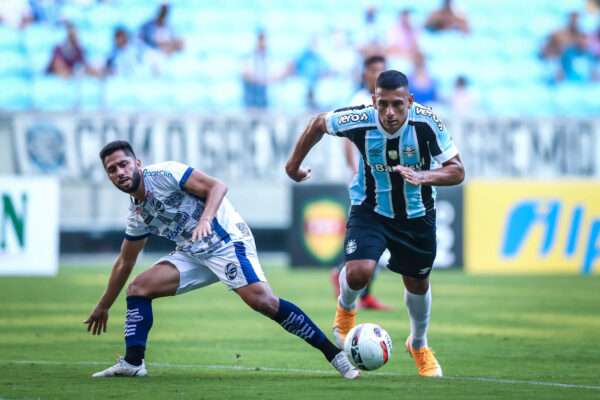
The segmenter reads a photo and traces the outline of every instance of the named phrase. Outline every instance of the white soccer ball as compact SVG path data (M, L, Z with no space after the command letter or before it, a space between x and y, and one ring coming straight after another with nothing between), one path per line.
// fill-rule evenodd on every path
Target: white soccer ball
M356 367L362 370L374 370L379 368L385 364L390 358L392 350L392 342L388 333L378 325L371 323L363 323L356 326L350 330L345 339L343 349L349 361Z

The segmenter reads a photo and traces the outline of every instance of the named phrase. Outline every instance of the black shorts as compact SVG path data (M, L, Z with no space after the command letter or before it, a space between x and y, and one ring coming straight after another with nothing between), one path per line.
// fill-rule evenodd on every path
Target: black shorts
M384 217L365 207L359 206L352 206L347 224L347 228L345 240L345 260L369 259L378 261L386 248L390 251L391 255L388 266L389 269L397 273L418 279L424 279L429 276L436 254L436 237L435 210L428 211L425 216L409 219L395 219Z

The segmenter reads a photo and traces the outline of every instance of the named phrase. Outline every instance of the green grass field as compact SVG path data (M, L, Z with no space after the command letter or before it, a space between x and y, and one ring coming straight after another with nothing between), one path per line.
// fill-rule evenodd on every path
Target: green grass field
M428 339L444 371L445 378L424 378L417 376L416 367L402 347L410 327L404 306L401 278L385 270L376 281L375 291L382 300L397 306L393 312L360 311L357 322L376 322L391 334L394 346L391 360L381 369L352 381L342 379L318 352L271 321L247 308L235 294L219 284L177 297L160 299L153 303L154 325L150 335L146 357L150 378L91 379L91 374L113 364L115 352L123 353L124 296L119 297L112 310L107 334L97 337L87 333L83 324L105 287L111 269L64 267L56 278L0 278L0 398L21 399L191 398L254 399L388 399L504 399L508 398L569 399L600 399L600 277L566 276L470 276L456 271L435 271L432 275L433 307ZM330 337L335 304L327 271L314 269L296 271L267 265L265 271L276 294L299 305Z

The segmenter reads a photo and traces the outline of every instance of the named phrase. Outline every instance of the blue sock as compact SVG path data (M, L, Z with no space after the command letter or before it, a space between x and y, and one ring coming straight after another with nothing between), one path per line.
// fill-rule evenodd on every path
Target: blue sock
M126 346L128 350L124 360L133 365L140 365L143 357L143 350L140 355L140 348L145 349L148 335L153 323L153 317L151 303L149 298L141 296L127 296L127 310L124 333Z
M314 347L320 350L325 356L330 363L341 350L327 339L325 335L300 308L293 304L282 299L279 299L279 308L277 313L273 320L280 324L287 331L301 338Z

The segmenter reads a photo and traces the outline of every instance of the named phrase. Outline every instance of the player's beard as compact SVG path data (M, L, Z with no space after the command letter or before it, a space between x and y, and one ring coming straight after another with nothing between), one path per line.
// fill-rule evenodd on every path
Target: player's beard
M132 183L128 188L124 189L119 187L119 189L126 193L130 193L135 192L138 188L141 182L141 174L139 170L136 165L136 167L131 177Z

